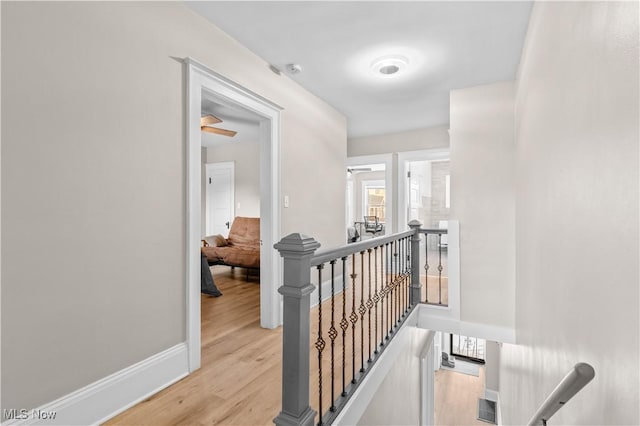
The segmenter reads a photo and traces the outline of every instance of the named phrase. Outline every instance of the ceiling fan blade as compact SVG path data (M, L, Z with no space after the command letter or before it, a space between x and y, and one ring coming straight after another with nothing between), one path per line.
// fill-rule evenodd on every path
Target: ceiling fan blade
M210 114L206 115L201 118L201 126L205 126L220 123L222 122L222 120Z
M231 137L235 136L238 133L235 131L233 131L219 128L206 126L202 126L201 129L202 131L215 134Z

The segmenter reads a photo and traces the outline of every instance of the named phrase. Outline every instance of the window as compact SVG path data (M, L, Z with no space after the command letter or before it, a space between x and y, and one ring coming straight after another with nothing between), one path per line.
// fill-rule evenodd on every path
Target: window
M363 181L364 205L364 215L369 216L377 216L380 222L385 222L385 192L384 182L376 181Z

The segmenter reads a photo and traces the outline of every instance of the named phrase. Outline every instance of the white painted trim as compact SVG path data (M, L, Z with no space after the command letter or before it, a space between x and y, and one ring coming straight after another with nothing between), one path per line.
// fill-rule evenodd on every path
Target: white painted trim
M461 321L449 318L443 316L433 315L433 311L427 306L422 304L418 306L418 327L428 329L442 331L448 333L485 339L503 343L508 343L515 344L515 329L492 325Z
M485 389L485 399L496 402L496 421L497 425L502 425L501 409L500 404L500 395L498 391L487 389Z
M280 237L280 112L282 108L263 97L239 85L191 58L184 58L187 92L186 112L187 122L186 130L187 152L186 269L187 302L186 313L186 327L187 345L189 352L189 372L200 368L200 257L201 215L201 136L200 123L202 92L205 91L223 104L240 106L262 117L260 124L261 190L261 260L260 317L261 327L274 328L281 324L281 299L276 289L282 281L282 263L279 257L275 256L273 245Z
M407 197L406 178L407 172L406 161L436 160L443 160L449 158L449 148L442 148L425 150L400 152L398 153L397 188L398 192L397 214L398 232L402 232L409 229L407 224L406 211L406 207L408 203Z
M353 166L359 166L371 164L385 164L385 198L385 235L389 235L397 231L393 228L394 219L393 196L394 192L393 177L393 154L380 154L378 155L368 155L364 156L348 157L345 164L345 168ZM360 221L364 218L356 218L356 221ZM346 226L351 226L354 224L346 224Z
M100 424L188 375L188 351L185 343L181 343L128 367L34 410L44 412L56 412L55 419L41 420L32 417L22 420L6 420L1 426L34 425L95 425Z
M420 386L421 390L420 395L420 424L423 426L432 426L434 423L435 407L435 380L434 359L436 358L435 339L438 333L430 329L420 354Z
M485 399L496 402L498 401L499 395L498 391L493 390L486 388L485 391Z

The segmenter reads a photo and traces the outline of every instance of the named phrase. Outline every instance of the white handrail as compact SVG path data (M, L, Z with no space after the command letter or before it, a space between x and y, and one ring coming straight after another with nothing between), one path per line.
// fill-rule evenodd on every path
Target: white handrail
M567 374L544 402L528 423L529 426L546 425L548 420L575 395L595 377L595 371L592 366L586 363L578 363Z

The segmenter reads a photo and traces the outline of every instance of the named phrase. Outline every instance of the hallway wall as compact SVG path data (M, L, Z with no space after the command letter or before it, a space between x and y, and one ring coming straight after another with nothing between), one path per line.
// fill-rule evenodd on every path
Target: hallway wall
M290 207L282 210L282 233L301 232L314 236L326 247L343 243L346 131L344 116L286 76L275 75L264 61L179 2L2 2L2 314L1 408L35 408L185 341L186 217L185 68L180 59L189 56L284 108L281 117L281 192L290 196Z
M512 330L515 326L515 229L514 138L514 82L504 82L451 91L451 147L450 151L451 173L451 218L460 221L460 316L463 321L498 326Z
M638 2L537 2L534 7L519 72L516 102L517 157L516 308L517 345L502 345L500 380L502 415L505 424L525 424L570 368L578 362L589 362L596 370L595 379L554 416L550 424L639 424L639 311L639 139L639 45Z

